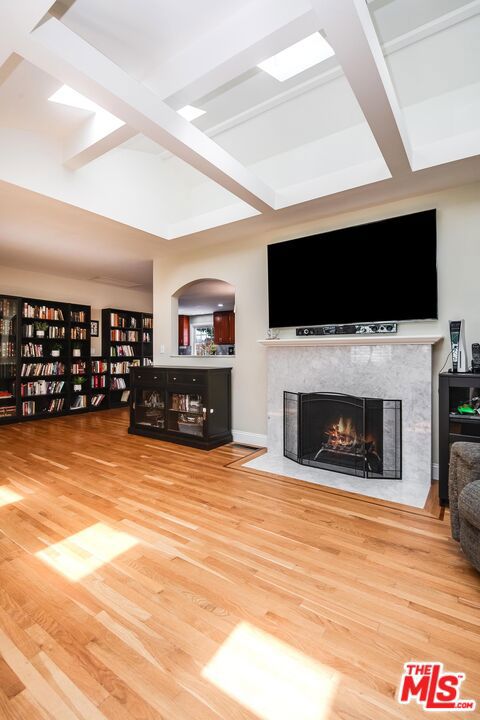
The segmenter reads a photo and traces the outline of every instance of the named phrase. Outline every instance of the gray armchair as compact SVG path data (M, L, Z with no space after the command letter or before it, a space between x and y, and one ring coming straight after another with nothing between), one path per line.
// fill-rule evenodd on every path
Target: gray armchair
M452 534L453 538L459 541L463 552L474 567L480 572L480 443L458 442L452 445L451 451L449 475L449 494Z

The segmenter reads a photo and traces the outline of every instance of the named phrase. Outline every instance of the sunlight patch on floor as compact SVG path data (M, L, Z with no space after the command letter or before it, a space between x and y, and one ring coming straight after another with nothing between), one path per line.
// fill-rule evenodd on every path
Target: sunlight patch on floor
M37 552L36 556L72 581L78 581L136 545L140 541L127 533L115 530L102 523L97 523L59 542Z
M296 649L246 622L241 622L232 632L202 671L202 676L239 703L263 720L327 720L341 676L337 671L314 660Z
M22 496L8 488L4 486L0 486L0 507L17 502L23 500Z

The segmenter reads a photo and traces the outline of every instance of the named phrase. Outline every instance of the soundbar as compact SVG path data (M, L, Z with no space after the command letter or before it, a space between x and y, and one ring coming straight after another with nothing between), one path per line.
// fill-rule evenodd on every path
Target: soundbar
M313 327L306 327L296 328L296 336L315 336L357 334L388 334L397 332L397 323L376 323L344 325L333 325Z

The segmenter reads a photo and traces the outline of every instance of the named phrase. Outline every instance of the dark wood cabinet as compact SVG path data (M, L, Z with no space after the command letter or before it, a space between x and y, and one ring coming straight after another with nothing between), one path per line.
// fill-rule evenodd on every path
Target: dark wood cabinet
M131 368L131 408L129 433L141 435L209 450L232 441L231 424L231 368L194 367L184 366L174 367L153 366L146 368Z
M214 313L213 317L214 331L214 342L218 345L235 345L235 313L232 311L219 311Z
M466 442L480 442L480 415L474 414L460 414L457 409L461 404L470 402L472 398L480 396L480 374L472 373L441 373L439 377L439 500L442 505L446 505L448 501L448 480L450 451L452 443L459 441Z
M190 344L190 317L187 315L179 315L178 320L178 345L181 347L188 347Z

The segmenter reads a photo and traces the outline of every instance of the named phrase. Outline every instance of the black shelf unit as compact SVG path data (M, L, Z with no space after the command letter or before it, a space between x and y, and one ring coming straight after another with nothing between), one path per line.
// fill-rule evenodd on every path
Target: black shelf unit
M19 298L8 295L0 295L0 425L18 421L20 402L18 394L18 364L20 317L20 311Z
M448 483L449 463L451 444L458 441L480 443L480 416L462 415L457 412L458 405L470 401L473 397L480 396L480 373L441 373L439 377L439 500L442 505L448 504Z
M153 315L149 313L138 312L113 308L102 309L102 355L108 359L109 366L107 394L106 398L109 408L116 408L128 406L130 398L130 368L135 367L141 367L151 365L153 360ZM121 354L127 347L132 354Z
M232 441L231 424L231 368L191 367L186 366L174 367L159 367L151 366L132 368L131 378L130 433L151 437L202 449L209 450Z
M75 304L69 304L69 339L70 367L69 410L77 414L85 412L91 409L91 310L90 306ZM76 386L75 379L82 379L80 386Z
M100 357L92 357L91 362L91 410L100 410L109 409L108 396L109 374L109 357L98 356Z

